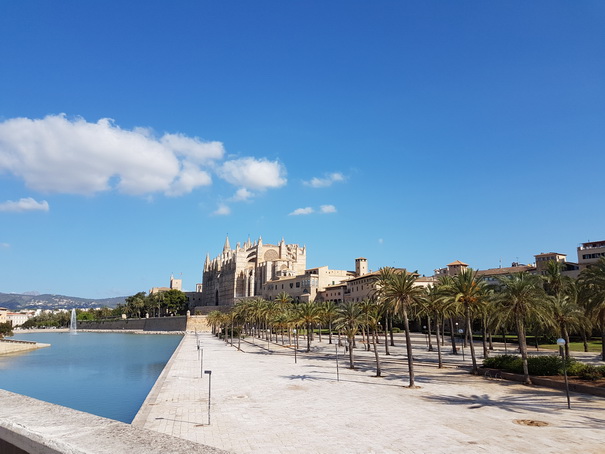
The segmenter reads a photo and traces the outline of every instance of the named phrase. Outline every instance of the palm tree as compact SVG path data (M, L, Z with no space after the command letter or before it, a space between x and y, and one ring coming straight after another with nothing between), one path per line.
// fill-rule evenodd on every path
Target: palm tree
M555 296L561 294L569 284L570 278L566 276L562 275L563 265L561 262L557 262L553 260L547 261L545 273L542 277L544 280L544 288L547 294L551 296Z
M338 307L337 304L332 301L326 301L320 304L321 315L322 319L328 324L329 338L329 344L332 344L332 333L333 323L337 315L337 311Z
M569 358L569 346L570 340L569 335L570 331L580 330L582 325L583 317L583 311L569 295L565 295L559 293L554 296L551 296L547 301L548 304L552 313L553 321L559 332L559 336L566 340L564 349L565 353L565 357Z
M589 301L589 312L601 330L602 346L602 360L605 361L605 258L601 258L598 262L583 270L580 274L579 281L587 288L589 293L588 297Z
M214 310L209 313L206 318L208 324L210 325L212 329L212 333L216 336L218 336L218 333L217 329L220 324L222 314L219 310Z
M527 323L531 320L538 322L548 322L551 318L549 310L545 303L545 294L539 277L525 272L520 272L498 278L500 285L497 295L498 301L498 312L502 320L506 321L510 320L516 324L520 351L522 358L525 384L531 384L528 368L527 357L527 348L525 328Z
M472 374L478 374L478 368L474 346L472 328L472 318L486 303L486 284L477 275L477 271L468 268L463 270L458 274L453 276L448 286L444 287L444 291L453 297L454 303L460 306L465 318L466 331L470 337L470 347L472 362Z
M417 275L408 273L404 270L396 270L389 267L379 269L378 283L379 293L386 301L390 303L393 313L399 314L403 319L405 331L407 356L409 375L409 388L415 388L413 354L409 325L408 312L416 305L420 299L423 291L422 287L415 286Z
M444 307L444 297L442 292L439 287L434 285L425 288L424 294L421 299L424 313L426 313L429 320L432 314L434 318L436 327L436 341L438 357L438 367L443 368L442 358L440 336L440 332ZM427 326L429 327L429 340L430 338L430 321Z
M318 322L320 317L319 306L312 302L307 302L299 304L296 308L297 310L296 312L299 323L305 326L307 331L307 352L310 352L310 346L311 334L314 324Z
M350 369L354 369L354 360L353 349L354 339L360 325L363 321L363 315L359 306L353 302L347 302L338 308L338 315L335 321L339 329L343 331L347 339L348 344Z

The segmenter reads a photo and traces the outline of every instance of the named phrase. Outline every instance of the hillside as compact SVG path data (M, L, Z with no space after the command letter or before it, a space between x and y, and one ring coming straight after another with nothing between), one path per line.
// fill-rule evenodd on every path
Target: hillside
M4 307L12 311L16 311L24 309L60 309L83 308L93 308L106 306L112 308L119 304L124 303L125 297L119 297L100 299L95 299L83 298L60 295L42 294L40 295L4 293L0 293L0 307Z

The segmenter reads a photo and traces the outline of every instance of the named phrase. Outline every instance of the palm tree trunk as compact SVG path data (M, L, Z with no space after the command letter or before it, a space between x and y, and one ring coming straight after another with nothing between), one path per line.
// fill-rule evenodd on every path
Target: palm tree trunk
M431 317L429 316L427 316L427 321L428 339L428 351L433 351L432 339L431 338Z
M517 331L519 344L519 348L521 352L523 366L524 380L524 384L528 385L532 385L528 369L526 336L523 321L522 319L517 320L517 321Z
M332 344L332 323L331 318L328 323L329 333L329 344Z
M489 350L492 351L494 350L492 334L491 330L490 330L488 335L489 343Z
M442 324L441 329L442 327L441 334L441 345L444 346L445 346L445 331L446 325L446 321L445 317L442 321Z
M456 346L453 317L452 319L451 316L449 320L450 322L450 330L451 338L452 350L452 354L457 355L458 353Z
M441 368L443 367L442 360L441 349L441 345L439 341L440 331L440 322L439 317L437 317L436 324L436 336L437 340L436 345L437 343L438 361L438 367Z
M354 338L348 337L347 339L349 346L349 353L350 369L354 369L354 361L353 348L353 344Z
M389 349L388 338L388 318L385 314L385 328L384 333L385 343L384 341L385 347L385 355L390 355Z
M373 343L373 348L375 356L376 364L376 377L381 377L381 371L380 360L377 348L377 343L378 335L376 330L374 330L373 333L372 337Z
M565 350L565 357L568 358L570 357L570 353L569 342L570 344L569 334L567 329L564 325L563 330L563 334L565 341L566 339Z
M605 311L603 311L603 314L601 318L601 329L602 347L602 361L605 361Z
M587 334L585 329L582 329L582 335L584 350L584 352L588 352L588 345L587 338Z
M395 346L394 340L393 325L393 315L391 315L388 319L389 324L390 340L390 344L391 346Z
M411 338L409 328L409 322L407 312L407 310L404 306L402 313L403 313L405 332L406 341L406 345L409 374L409 387L414 389L415 385L414 366L412 352Z
M482 324L482 338L483 354L483 358L487 358L488 357L487 336L487 322L486 317L483 317Z
M310 352L310 347L311 335L310 337L311 324L307 324L307 352Z
M473 338L472 327L470 314L470 310L467 306L466 311L466 320L467 330L469 337L469 344L471 353L472 363L472 368L471 373L477 375L478 371L477 363L475 353Z

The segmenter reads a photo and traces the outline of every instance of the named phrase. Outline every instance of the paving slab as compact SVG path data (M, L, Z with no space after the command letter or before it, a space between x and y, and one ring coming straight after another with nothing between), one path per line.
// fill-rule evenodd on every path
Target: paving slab
M338 348L339 361L338 376L336 365L336 347L324 337L320 343L315 339L311 353L304 353L305 341L301 339L295 361L293 348L278 343L259 340L241 342L241 351L208 333L187 333L132 424L236 453L452 453L605 453L605 398L571 393L571 410L567 409L566 397L561 391L472 376L461 365L471 365L467 348L464 363L461 355L444 354L446 369L437 369L436 352L427 352L425 336L415 335L413 340L417 389L407 388L407 364L402 336L398 336L389 356L384 356L384 345L380 345L383 378L375 377L374 353L364 351L361 342L355 350L356 370L349 370L344 348ZM210 391L210 425L208 421L209 387ZM212 370L211 378L201 370Z

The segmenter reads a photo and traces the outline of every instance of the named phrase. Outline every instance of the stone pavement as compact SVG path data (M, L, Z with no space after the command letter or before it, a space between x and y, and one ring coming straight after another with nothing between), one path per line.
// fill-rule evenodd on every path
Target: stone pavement
M511 453L605 453L605 399L572 393L571 410L567 410L565 394L559 391L473 376L456 365L462 363L462 355L444 354L447 368L436 368L436 352L427 352L424 335L415 335L413 345L414 349L417 389L407 389L407 366L402 335L396 339L397 347L391 347L391 356L384 356L384 345L380 344L383 378L375 378L374 354L360 348L354 349L357 369L350 371L344 349L339 349L340 381L337 381L335 345L329 345L325 335L320 344L315 340L312 353L304 353L305 342L301 337L296 364L292 349L272 342L267 350L267 341L242 342L242 352L208 333L199 334L203 355L203 368L211 371L211 424L208 425L209 376L200 377L201 369L195 334L188 332L132 424L237 453ZM518 423L523 420L545 422L545 426L529 426ZM470 364L468 347L465 351L466 364Z

